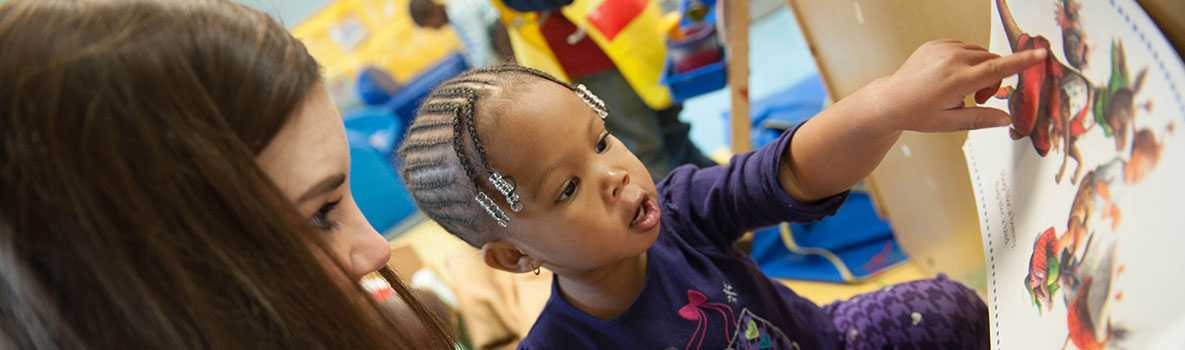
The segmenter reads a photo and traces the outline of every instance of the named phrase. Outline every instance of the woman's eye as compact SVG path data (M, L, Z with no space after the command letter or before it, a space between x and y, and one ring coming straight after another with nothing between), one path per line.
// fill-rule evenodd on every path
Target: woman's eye
M328 218L330 213L334 210L341 200L340 199L335 201L327 203L318 209L317 211L310 220L310 223L316 228L323 231L331 231L337 226L337 222L332 221Z
M562 191L557 199L557 202L561 202L566 201L572 198L576 193L579 187L580 179L578 178L571 178L565 185Z
M595 150L597 153L601 153L605 151L609 146L609 142L608 138L610 134L606 131L601 134L596 145L595 146Z

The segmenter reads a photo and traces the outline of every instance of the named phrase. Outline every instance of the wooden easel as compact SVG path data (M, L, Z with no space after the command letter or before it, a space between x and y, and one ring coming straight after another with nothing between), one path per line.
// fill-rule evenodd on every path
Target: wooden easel
M930 273L943 272L981 291L984 286L984 256L975 204L965 160L961 149L966 132L943 134L905 133L866 182L879 213L891 223L900 244L918 266ZM971 1L916 0L907 2L882 1L788 0L818 67L822 79L832 99L837 100L849 95L872 80L893 73L918 46L927 41L937 39L955 39L987 46L990 32L990 4L989 0Z

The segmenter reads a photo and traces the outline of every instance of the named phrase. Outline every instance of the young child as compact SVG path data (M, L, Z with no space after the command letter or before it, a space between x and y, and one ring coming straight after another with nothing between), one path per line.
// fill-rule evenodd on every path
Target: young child
M728 165L707 168L681 167L656 186L640 160L605 130L603 119L613 117L601 101L582 86L571 86L535 70L512 65L472 71L443 84L426 99L400 150L401 173L419 208L453 234L481 250L488 266L512 272L528 273L544 266L555 273L551 297L520 349L694 349L971 348L982 348L988 345L987 308L973 291L943 278L906 283L821 308L764 275L746 255L732 248L732 243L747 230L784 221L813 221L833 213L846 197L847 189L868 175L903 131L941 132L1008 125L1011 118L997 108L963 107L964 96L973 93L980 104L992 95L1002 79L1045 59L1045 51L1021 52L1002 58L972 44L941 40L923 45L892 75L876 80L760 150L735 156Z

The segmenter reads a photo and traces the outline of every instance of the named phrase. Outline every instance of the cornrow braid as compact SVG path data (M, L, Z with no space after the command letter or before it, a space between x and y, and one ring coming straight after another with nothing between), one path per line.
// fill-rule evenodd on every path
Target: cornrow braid
M483 104L484 99L524 83L526 78L543 79L579 93L576 87L541 71L516 65L501 65L469 71L445 82L433 90L421 104L399 150L400 174L419 209L449 232L475 247L479 247L493 237L492 224L505 225L509 217L499 204L482 191L482 174L496 174L490 178L502 181L502 176L491 167L486 155L486 149L477 132L477 118L497 118L495 106ZM507 183L492 183L506 198L507 204L514 210L517 195L506 192ZM509 190L513 191L512 179L510 183ZM459 181L462 176L468 181ZM589 101L582 92L581 97Z

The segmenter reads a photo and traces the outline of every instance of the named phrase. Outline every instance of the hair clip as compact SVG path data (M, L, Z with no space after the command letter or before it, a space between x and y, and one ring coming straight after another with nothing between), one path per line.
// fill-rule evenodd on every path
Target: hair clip
M606 119L608 115L607 109L605 103L598 97L590 91L587 87L582 84L577 84L576 87L577 93L593 110L597 112L601 119Z
M489 215L491 215L498 224L503 227L508 227L509 218L503 210L487 195L483 192L479 191L475 198L480 205L484 208Z
M489 180L498 191L505 197L513 212L518 212L522 210L522 204L520 200L520 197L516 190L516 184L508 177L496 171L492 171Z

